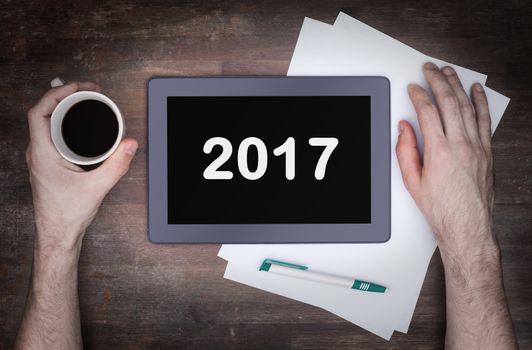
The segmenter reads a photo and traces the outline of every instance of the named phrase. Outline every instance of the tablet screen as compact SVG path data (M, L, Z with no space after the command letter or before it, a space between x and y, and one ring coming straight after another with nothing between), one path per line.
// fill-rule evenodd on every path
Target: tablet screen
M171 97L167 98L167 176L168 224L254 224L371 223L371 98L367 96L276 96L184 97Z

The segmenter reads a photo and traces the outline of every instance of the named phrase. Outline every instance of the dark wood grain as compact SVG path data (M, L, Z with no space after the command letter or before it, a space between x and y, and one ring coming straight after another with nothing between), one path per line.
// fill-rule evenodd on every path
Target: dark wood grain
M30 188L23 154L29 138L24 112L40 97L53 77L99 82L124 112L129 135L139 139L141 147L129 173L107 197L85 239L80 262L80 291L83 337L86 348L140 349L145 348L229 348L322 349L326 348L421 349L443 348L445 325L445 296L442 265L437 252L432 260L408 335L396 333L389 343L323 310L222 279L225 262L215 256L219 245L167 246L149 244L146 233L146 82L154 75L285 75L304 15L332 23L340 9L428 54L488 74L488 85L513 99L493 139L496 182L495 230L502 248L505 281L510 307L521 348L532 348L532 52L532 5L524 0L494 1L318 1L177 1L161 0L139 1L78 1L0 0L0 349L12 346L22 314L31 268L34 231Z

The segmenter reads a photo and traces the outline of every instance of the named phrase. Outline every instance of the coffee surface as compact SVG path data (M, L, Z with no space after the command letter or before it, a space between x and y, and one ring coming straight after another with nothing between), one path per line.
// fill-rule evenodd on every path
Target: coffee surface
M95 100L83 100L72 106L67 112L62 122L61 131L65 142L68 148L73 152L81 156L88 157L94 157L102 155L110 149L114 144L118 135L118 123L116 115L108 105L102 102Z

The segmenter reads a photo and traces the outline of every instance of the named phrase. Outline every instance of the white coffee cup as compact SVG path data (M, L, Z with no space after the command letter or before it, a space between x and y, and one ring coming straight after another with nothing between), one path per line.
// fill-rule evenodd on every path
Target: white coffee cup
M109 157L118 147L125 134L125 124L121 112L113 101L106 96L100 93L92 91L79 91L64 98L56 107L51 116L51 137L54 145L62 157L71 162L80 165L92 165L102 162ZM62 123L65 116L69 109L76 104L85 100L96 100L104 103L111 108L117 118L118 126L118 130L117 137L112 147L102 155L91 157L86 157L76 154L66 145L62 132Z

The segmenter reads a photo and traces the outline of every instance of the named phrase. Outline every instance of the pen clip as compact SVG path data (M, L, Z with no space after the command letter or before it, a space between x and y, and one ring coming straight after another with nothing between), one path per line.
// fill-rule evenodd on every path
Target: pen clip
M309 268L308 267L301 265L294 264L280 261L272 259L265 259L261 265L259 269L259 271L269 271L270 268L273 263L273 265L277 265L298 269L302 270L306 270Z

